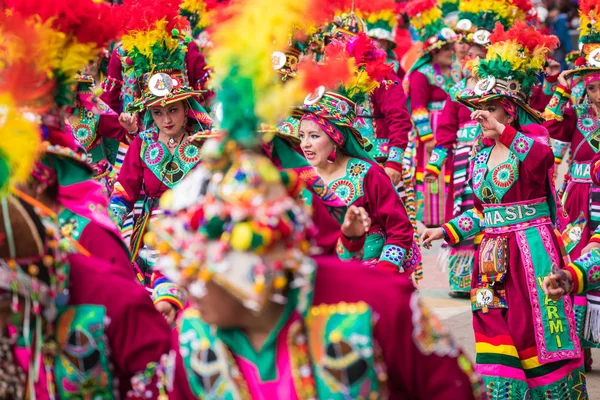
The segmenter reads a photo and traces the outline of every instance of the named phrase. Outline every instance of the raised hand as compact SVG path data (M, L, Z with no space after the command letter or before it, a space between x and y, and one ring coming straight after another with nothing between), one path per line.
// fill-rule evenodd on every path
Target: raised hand
M347 211L341 229L343 234L348 238L359 238L363 236L369 229L371 224L371 220L368 215L365 209L361 207L350 206Z

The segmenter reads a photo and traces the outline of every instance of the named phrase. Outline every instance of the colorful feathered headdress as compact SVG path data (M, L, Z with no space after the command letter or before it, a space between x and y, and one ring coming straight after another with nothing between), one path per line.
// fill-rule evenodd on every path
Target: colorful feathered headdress
M217 122L222 131L221 141L208 141L203 148L203 166L216 170L206 196L192 197L199 192L189 188L199 184L203 171L199 168L183 180L170 195L163 196L160 205L171 212L152 226L154 233L146 237L150 245L157 245L162 254L156 266L177 283L181 280L196 281L189 289L192 296L203 296L205 282L211 280L229 291L251 310L258 311L270 300L285 301L284 291L288 286L289 278L295 279L311 265L303 265L308 248L307 235L310 222L303 205L294 200L302 187L296 175L279 171L266 157L253 153L263 140L258 131L262 122L273 126L284 118L302 90L305 80L300 76L282 84L280 76L272 67L271 54L286 44L293 27L304 25L309 8L317 6L310 1L284 0L274 2L270 0L244 0L232 4L228 9L229 15L215 26L210 35L215 46L208 59L215 72L213 80L217 95L215 108L220 116Z
M395 44L395 35L398 23L398 14L399 10L398 3L392 0L381 0L367 3L363 1L357 8L357 15L366 22L367 29L367 33L371 38L386 40Z
M180 2L175 0L126 0L122 6L129 16L125 26L125 32L122 38L122 46L126 53L125 63L131 65L136 84L136 91L134 100L128 107L129 112L141 112L154 105L164 105L199 96L202 92L194 90L191 86L186 73L186 55L191 38L189 34L189 22L179 14L180 10ZM198 120L206 129L210 124L210 119L197 101L193 101L192 107L198 116Z
M441 48L446 44L456 41L458 38L455 32L446 25L442 17L442 11L438 6L435 0L413 0L406 3L404 7L404 11L410 19L410 24L417 34L420 40L423 44L422 53L427 54L434 50Z
M471 65L473 74L480 79L475 86L473 93L458 100L476 109L480 103L500 98L507 98L511 100L528 113L537 121L541 121L541 115L527 104L528 97L534 85L539 83L537 76L545 67L548 53L557 47L559 42L557 37L540 33L534 28L521 21L516 21L511 29L507 31L499 23L490 38L492 44L488 48L485 60L475 59Z
M439 0L438 5L442 12L443 19L448 26L452 27L456 24L459 10L459 0Z
M0 91L11 93L18 108L30 119L41 125L42 147L38 152L73 159L85 165L85 156L79 152L80 148L65 123L63 107L72 105L75 100L75 88L78 72L97 57L108 43L118 35L122 25L112 6L106 3L99 3L92 0L63 0L48 2L41 2L34 0L5 0L6 16L0 23L0 31L3 39L0 45Z
M101 3L90 0L81 1L73 0L61 0L42 2L35 0L8 0L4 2L7 13L23 20L37 32L40 41L35 45L35 52L43 56L35 60L36 72L44 72L48 79L53 82L55 103L58 107L69 105L73 100L73 84L78 72L87 64L96 58L109 41L118 36L121 28L121 22L115 13L113 7L106 3ZM13 48L9 49L10 57L7 63L12 64L20 62L21 57L29 58L33 56Z
M600 0L581 0L579 3L580 27L579 26L580 34L579 36L580 50L579 58L575 61L575 68L572 72L578 75L583 75L591 73L596 73L600 71Z
M530 0L499 0L491 2L484 0L461 0L459 6L458 21L456 25L456 30L465 35L468 41L483 46L490 45L489 38L497 23L501 24L506 28L511 27L516 20L525 21L531 13L533 9L533 5Z

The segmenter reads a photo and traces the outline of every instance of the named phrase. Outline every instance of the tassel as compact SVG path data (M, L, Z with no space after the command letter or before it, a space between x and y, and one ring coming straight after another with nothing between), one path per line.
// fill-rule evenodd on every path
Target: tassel
M446 272L448 268L449 262L450 247L448 244L444 243L441 248L437 260L438 267L439 267L441 272Z
M327 158L328 163L334 163L336 159L337 153L337 146L336 148L335 145L333 150Z
M584 328L583 337L587 340L594 343L600 343L600 292L595 292L587 294L587 309Z

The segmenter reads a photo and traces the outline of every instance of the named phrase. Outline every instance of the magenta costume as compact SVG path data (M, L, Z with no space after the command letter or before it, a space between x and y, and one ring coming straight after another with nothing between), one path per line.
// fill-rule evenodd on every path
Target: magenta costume
M171 352L171 329L154 307L145 290L124 272L112 269L98 258L75 255L69 257L70 268L68 302L59 308L59 316L55 323L57 354L52 360L50 375L43 376L35 385L37 399L51 399L46 379L53 379L54 393L57 399L83 398L90 395L118 399L158 398L160 382L156 372L164 369L160 362Z
M356 263L345 263L330 257L318 258L312 301L304 308L299 291L292 291L280 322L260 351L253 350L244 333L236 329L215 329L203 322L199 314L191 309L185 312L178 324L180 356L175 369L186 369L187 381L175 381L170 398L183 400L199 398L255 399L352 398L375 396L396 399L485 399L480 381L473 371L472 365L437 319L421 301L410 282L377 270L367 269Z
M443 229L447 241L452 245L483 231L483 238L476 254L472 282L471 297L477 353L477 370L482 376L491 394L507 385L513 395L520 398L530 389L533 398L561 398L565 386L571 388L571 393L585 393L585 378L582 371L582 360L570 298L553 302L545 296L537 279L564 265L560 250L561 246L553 222L555 215L552 187L549 183L548 172L553 166L553 154L544 136L544 129L537 125L528 125L524 134L507 125L500 137L499 141L510 149L509 159L488 171L487 163L494 143L482 138L476 143L472 160L472 185L475 196L475 207L444 225Z
M450 90L455 83L452 79L440 73L438 66L427 63L415 70L408 73L406 80L408 84L407 90L412 120L415 126L417 143L414 161L415 171L417 220L421 220L427 225L439 225L444 222L445 183L440 187L438 183L424 184L423 175L428 161L425 149L425 143L435 139L437 135L440 116Z

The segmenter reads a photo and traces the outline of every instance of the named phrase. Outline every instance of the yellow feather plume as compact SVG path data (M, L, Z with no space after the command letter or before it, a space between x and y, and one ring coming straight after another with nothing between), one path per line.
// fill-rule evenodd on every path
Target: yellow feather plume
M295 80L288 81L282 88L279 74L272 69L271 58L272 53L286 47L294 27L304 28L309 21L305 19L312 1L284 0L274 2L270 0L248 0L244 2L234 3L230 6L235 16L217 25L217 29L212 36L214 47L209 56L209 61L215 72L214 79L217 86L230 75L233 68L240 68L235 74L242 79L251 79L254 93L248 95L254 98L256 115L264 123L274 125L289 112L290 107L302 101L306 95L299 88L302 82Z
M34 123L25 118L17 109L12 97L8 94L0 94L0 195L5 194L7 190L14 184L24 182L29 178L35 161L37 159L41 138L39 127Z
M151 60L153 54L152 47L157 43L164 43L166 49L173 50L177 49L180 45L179 38L173 37L172 32L167 30L168 21L165 18L155 22L155 26L153 29L137 31L128 31L122 38L122 45L125 50L130 51L135 47L137 51L147 57Z

